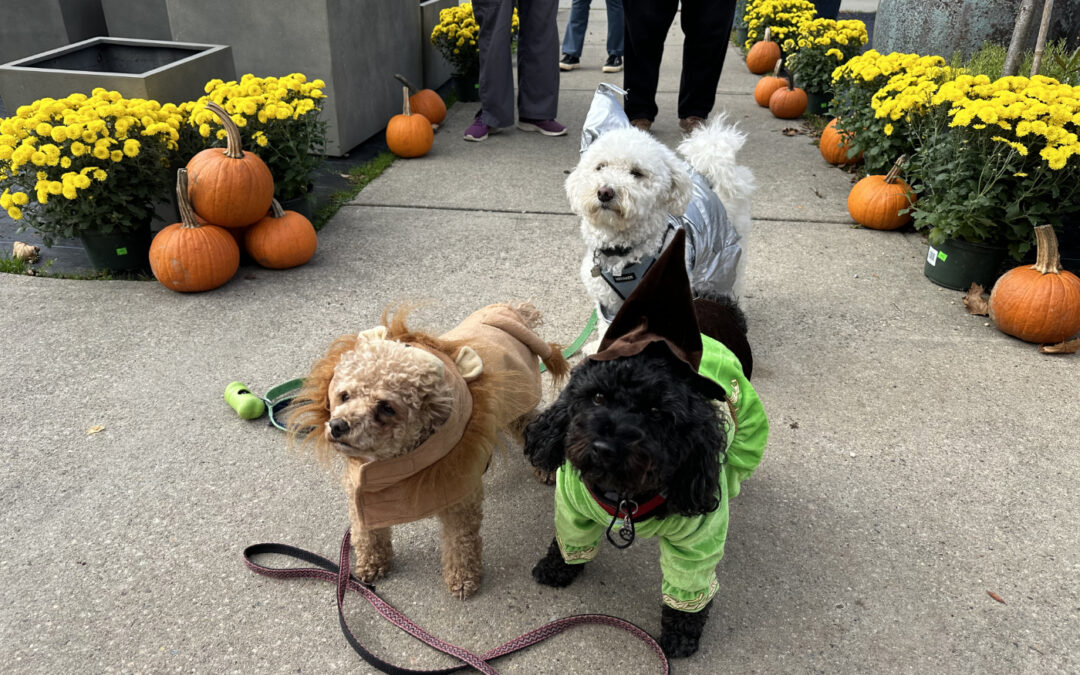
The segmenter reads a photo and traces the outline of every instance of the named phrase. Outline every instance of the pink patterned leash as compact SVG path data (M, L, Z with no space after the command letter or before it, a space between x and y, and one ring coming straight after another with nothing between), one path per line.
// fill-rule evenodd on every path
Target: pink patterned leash
M249 546L243 552L244 562L247 567L258 574L278 579L313 578L331 581L336 584L339 621L344 635L355 651L368 663L379 670L390 675L439 675L451 673L470 667L488 675L499 675L487 662L521 650L582 624L600 624L623 629L647 644L660 660L663 674L669 675L669 664L661 648L648 633L632 623L612 616L597 614L584 614L567 617L546 624L480 655L441 640L420 627L375 594L374 587L363 583L351 575L350 542L351 532L347 530L342 541L338 564L311 552L284 544L266 543ZM437 670L421 670L405 669L382 660L364 648L348 626L343 609L344 600L347 589L360 593L387 620L420 641L463 662L458 666ZM317 566L313 567L274 568L258 564L253 559L256 555L278 554L292 557Z

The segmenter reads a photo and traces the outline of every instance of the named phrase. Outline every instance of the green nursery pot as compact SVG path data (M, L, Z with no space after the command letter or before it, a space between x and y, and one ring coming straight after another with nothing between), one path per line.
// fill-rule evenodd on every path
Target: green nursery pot
M148 223L136 230L127 232L114 232L107 234L88 232L79 235L92 266L98 270L132 271L149 269L149 251L151 240L151 227Z
M936 284L953 290L968 291L972 283L979 283L987 292L992 288L1000 273L1002 264L1007 254L1005 247L963 241L956 239L949 239L937 246L930 244L924 268L924 275Z

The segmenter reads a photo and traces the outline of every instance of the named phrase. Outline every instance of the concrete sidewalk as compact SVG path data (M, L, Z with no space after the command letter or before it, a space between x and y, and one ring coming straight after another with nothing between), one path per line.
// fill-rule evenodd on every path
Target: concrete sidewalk
M222 289L198 295L176 295L156 283L72 281L0 275L3 442L0 469L0 660L9 672L370 672L339 634L332 584L269 580L246 571L239 555L251 543L279 540L332 557L347 525L346 502L335 476L286 448L284 436L264 423L239 420L221 398L226 383L239 378L257 392L304 373L334 337L374 326L386 304L404 300L430 300L412 319L415 327L444 331L480 305L529 298L545 313L544 337L569 343L591 311L576 273L583 247L561 185L577 158L581 123L601 74L605 14L600 3L591 14L583 68L563 75L559 114L571 134L556 139L511 130L478 144L461 141L477 104L454 105L428 157L396 163L329 223L310 265L278 272L246 267ZM845 212L849 175L825 164L807 136L781 133L799 124L775 119L750 96L755 80L730 50L717 101L751 136L742 157L759 178L745 307L755 351L755 385L770 416L772 432L763 464L734 503L720 588L699 654L673 664L677 673L1039 673L1080 671L1080 535L1075 509L1080 457L1077 357L1048 357L965 314L958 293L942 290L922 277L926 245L918 234L855 229ZM533 480L517 447L494 462L486 481L484 586L466 603L449 598L438 573L437 526L428 521L395 528L395 567L377 589L386 600L439 637L480 652L555 618L586 611L616 615L659 634L659 571L656 541L641 541L624 552L606 548L572 587L560 591L535 585L528 572L552 536L552 490ZM656 663L641 643L609 628L575 629L496 665L501 673L652 673ZM359 598L351 597L346 612L360 640L382 657L413 669L454 665L386 623ZM675 24L662 74L657 136L673 146L679 139L675 110L680 33Z

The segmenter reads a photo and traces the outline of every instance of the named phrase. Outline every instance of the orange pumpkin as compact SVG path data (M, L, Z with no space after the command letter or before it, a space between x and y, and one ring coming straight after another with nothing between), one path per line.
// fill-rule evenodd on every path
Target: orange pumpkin
M838 130L837 125L838 119L834 118L825 127L819 140L819 148L823 158L831 164L838 165L858 163L862 156L861 150L854 158L848 156L852 140L852 133Z
M772 41L770 28L766 28L762 40L751 46L746 56L746 63L750 71L755 74L763 74L768 72L781 57L781 50L778 44Z
M395 78L404 84L412 93L409 99L409 104L413 113L420 114L427 118L433 126L437 127L445 118L447 111L445 103L439 94L430 89L420 89L411 83L403 76L395 73Z
M786 82L784 78L779 76L783 61L778 59L773 70L772 75L766 75L759 80L754 90L754 98L758 105L765 107L769 107L769 100L773 92L780 88L785 86Z
M403 87L403 113L392 117L388 123L385 132L387 145L394 154L404 158L411 158L423 156L430 150L433 144L433 133L430 121L422 115L415 115L411 112L407 87Z
M1080 278L1061 268L1057 239L1051 225L1036 226L1037 256L1036 265L1015 267L1000 277L993 287L989 301L989 314L996 327L1003 332L1029 342L1040 343L1057 343L1065 341L1080 332Z
M188 173L183 167L177 171L177 199L182 221L166 226L154 238L149 249L149 260L154 277L166 287L179 292L195 292L209 290L219 287L232 278L239 266L239 248L228 231L214 225L199 225L188 199Z
M285 269L301 265L309 261L314 254L317 246L317 237L316 232L310 221L300 213L284 210L275 199L272 205L272 212L247 230L244 240L245 249L258 264L264 267L274 269Z
M191 205L196 213L211 223L228 228L248 226L263 217L269 209L273 198L274 180L268 167L256 154L242 150L239 129L224 108L214 102L208 102L205 107L219 117L227 133L227 148L207 148L196 154L187 164Z
M912 218L910 213L899 214L901 210L906 209L915 202L915 197L907 183L898 177L902 165L907 159L906 155L902 155L886 175L869 175L860 180L848 194L848 212L856 222L870 229L889 230L897 229L908 223Z
M800 117L805 111L808 105L808 97L805 91L801 88L794 87L791 73L784 75L785 85L773 92L769 100L769 108L774 116L783 119L792 119Z

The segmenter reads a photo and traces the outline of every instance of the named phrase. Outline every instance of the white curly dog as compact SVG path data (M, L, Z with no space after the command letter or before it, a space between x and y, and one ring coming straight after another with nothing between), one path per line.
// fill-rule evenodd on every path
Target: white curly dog
M587 148L564 184L573 212L581 217L580 231L587 248L579 271L588 294L597 305L600 338L625 298L672 237L675 227L687 230L687 267L694 294L728 295L737 300L743 292L746 263L746 245L751 227L750 198L756 186L751 170L737 163L736 156L747 136L726 120L726 113L717 114L681 142L677 151L686 161L647 132L628 126L601 133Z

